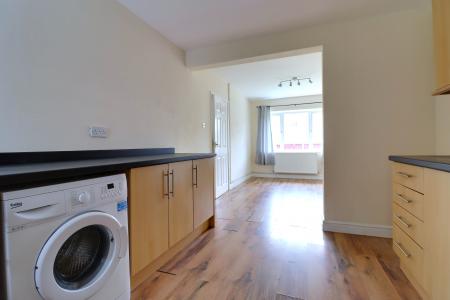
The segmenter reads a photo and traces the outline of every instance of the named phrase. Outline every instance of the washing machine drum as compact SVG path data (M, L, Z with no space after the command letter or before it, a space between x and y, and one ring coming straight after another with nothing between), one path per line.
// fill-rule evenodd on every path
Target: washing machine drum
M58 228L45 244L38 258L35 270L35 277L36 287L43 299L86 299L96 294L107 281L120 261L126 254L128 242L127 230L113 216L100 212L88 212L73 218Z

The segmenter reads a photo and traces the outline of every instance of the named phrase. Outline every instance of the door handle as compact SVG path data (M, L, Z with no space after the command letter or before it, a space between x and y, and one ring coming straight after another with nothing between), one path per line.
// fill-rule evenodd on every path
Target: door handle
M397 172L398 175L403 177L406 178L410 178L414 177L413 175L403 172Z
M165 197L169 198L169 171L163 171L163 197ZM167 194L166 191L166 185L167 187Z
M408 258L411 257L411 254L405 249L403 247L401 244L401 243L394 241L394 245L399 249L404 256Z
M170 174L172 178L171 189L170 193L172 196L173 198L174 196L174 178L175 178L174 174L174 170L172 169L170 173Z
M410 224L401 217L402 216L397 215L395 216L398 220L398 221L406 227L409 228L413 226Z
M413 201L409 199L407 199L403 194L399 194L399 192L397 195L400 199L406 203L412 203Z
M198 186L198 166L194 166L196 167L193 167L193 172L195 172L195 183L194 181L193 186L197 188Z

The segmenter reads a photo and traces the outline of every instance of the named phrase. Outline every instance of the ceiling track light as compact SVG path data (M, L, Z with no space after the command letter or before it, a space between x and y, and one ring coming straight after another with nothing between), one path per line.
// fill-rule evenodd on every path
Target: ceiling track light
M298 86L302 85L301 84L301 81L306 80L304 81L308 81L311 85L313 83L312 79L308 77L307 78L293 77L291 78L293 79L284 80L279 82L278 87L283 87L284 82L285 83L289 83L289 86L292 87L294 82L296 81Z

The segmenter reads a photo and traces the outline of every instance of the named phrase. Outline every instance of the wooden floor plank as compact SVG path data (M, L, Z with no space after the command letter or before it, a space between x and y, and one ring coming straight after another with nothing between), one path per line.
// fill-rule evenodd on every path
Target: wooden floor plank
M135 290L132 295L132 299L172 299L227 300L231 299L280 300L296 299L311 300L347 300L360 299L374 300L421 299L400 270L398 260L392 250L390 239L322 232L323 208L323 188L320 181L253 178L216 200L216 227L204 234L170 261Z

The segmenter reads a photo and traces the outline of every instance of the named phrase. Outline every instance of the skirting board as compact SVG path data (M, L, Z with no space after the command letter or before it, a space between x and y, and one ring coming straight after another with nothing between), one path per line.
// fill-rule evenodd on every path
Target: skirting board
M346 233L350 234L371 236L388 238L392 237L392 226L378 225L365 224L355 223L348 223L336 221L323 221L323 231L342 233Z
M293 179L304 179L319 180L323 180L323 176L322 174L316 175L296 174L287 174L269 173L254 173L253 172L252 177L272 178L276 178Z
M249 179L253 177L252 174L248 174L248 175L242 177L235 180L230 183L230 190L235 188Z
M264 173L252 173L237 179L231 182L229 188L230 190L235 188L249 179L254 177L259 178L257 177L264 178L277 178L294 179L298 179L323 180L322 176L313 175L291 174L286 174Z

